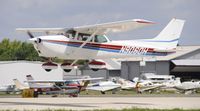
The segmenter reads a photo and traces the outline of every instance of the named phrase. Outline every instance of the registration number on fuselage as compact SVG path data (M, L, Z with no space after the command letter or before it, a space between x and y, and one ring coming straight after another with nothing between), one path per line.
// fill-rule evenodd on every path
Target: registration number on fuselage
M126 46L122 46L121 51L120 49L120 53L127 54L141 55L145 55L147 53L148 49L149 48L140 47Z

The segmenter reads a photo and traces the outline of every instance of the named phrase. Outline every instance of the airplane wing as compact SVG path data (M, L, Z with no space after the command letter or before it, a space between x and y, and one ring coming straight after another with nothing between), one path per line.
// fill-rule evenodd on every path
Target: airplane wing
M105 79L102 77L98 77L96 78L85 78L79 79L69 80L70 81L87 81L100 80ZM68 80L67 80L67 81L68 81Z
M139 88L139 91L143 92L146 91L153 90L164 86L162 85L158 85L156 86L152 86L143 88Z
M111 85L109 86L87 86L86 89L88 90L101 91L103 92L112 90L117 88L121 88L120 87L119 85Z
M67 80L29 80L27 81L24 82L33 83L63 83Z
M98 30L97 36L98 35L104 35L110 32L122 32L132 30L146 26L154 24L154 22L146 20L140 19L130 19L132 20L128 20L122 21L112 22L100 24L91 25L85 26L75 27L74 30L81 33L92 34L97 30Z
M85 34L92 34L98 30L97 35L104 35L110 32L122 32L132 30L143 27L148 26L154 24L154 22L142 19L133 19L129 20L125 20L123 21L111 22L106 23L91 25L83 26L71 28L19 28L15 29L18 31L33 32L37 32L54 33L61 33L77 31L77 32Z
M35 83L63 83L69 81L69 82L72 81L89 81L98 80L102 80L103 78L104 77L100 77L96 78L84 78L78 79L64 80L29 80L24 82Z
M67 31L71 29L65 28L17 28L16 31L27 32L41 32L55 34L67 32Z

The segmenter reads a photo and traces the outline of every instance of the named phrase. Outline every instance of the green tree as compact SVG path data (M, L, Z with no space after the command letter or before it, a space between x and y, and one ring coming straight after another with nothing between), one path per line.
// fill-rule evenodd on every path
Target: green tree
M41 59L38 55L36 51L31 43L23 42L15 40L11 42L9 39L3 39L0 43L0 59L1 61L16 60L28 60L30 61L41 60Z

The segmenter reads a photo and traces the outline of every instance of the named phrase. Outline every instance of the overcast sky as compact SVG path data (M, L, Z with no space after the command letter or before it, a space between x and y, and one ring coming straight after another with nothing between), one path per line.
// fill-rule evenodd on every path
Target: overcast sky
M108 22L120 20L133 19L140 18L153 21L157 23L155 25L141 29L136 30L127 32L113 34L109 34L109 38L113 40L128 39L138 39L151 38L157 35L165 26L172 18L176 18L185 19L186 21L180 41L180 44L185 45L200 45L200 39L199 35L200 31L200 0L136 0L73 0L0 0L0 41L4 38L9 38L13 40L15 39L20 40L27 40L28 36L24 33L16 33L15 28L20 27L69 27L92 24Z

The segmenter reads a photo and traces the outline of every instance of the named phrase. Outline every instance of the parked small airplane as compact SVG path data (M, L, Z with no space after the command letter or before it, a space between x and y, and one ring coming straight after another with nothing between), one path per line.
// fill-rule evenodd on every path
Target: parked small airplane
M175 80L175 76L171 75L160 75L153 73L143 73L142 75L141 73L140 80L141 81L146 80L150 81L154 83L162 83L166 82L173 81Z
M132 90L136 88L136 85L138 81L137 80L132 82L132 81L127 80L122 78L116 77L114 78L112 78L110 79L116 83L117 83L121 85L121 89L124 90Z
M17 79L13 79L15 85L17 90L21 91L22 90L31 88L27 85L29 84L23 84Z
M200 89L200 81L189 81L183 82L181 83L179 78L179 83L174 86L174 88L178 89L179 91L186 94L190 94L195 93L196 90L199 89Z
M139 84L137 85L139 92L147 91L151 92L153 91L157 91L163 89L167 90L171 89L170 90L179 82L177 82L178 80L174 77L176 76L170 75L158 75L154 73L145 73L141 74L139 81Z
M50 94L54 93L52 94L67 94L71 97L77 97L80 92L81 91L85 90L85 89L92 80L99 80L103 79L102 77L96 78L83 78L79 79L65 80L34 80L32 76L31 75L27 75L27 81L29 85L30 88L35 89L39 92L45 92Z
M15 90L15 86L13 85L3 85L1 86L0 87L0 92L5 92L7 94L17 91Z
M139 28L147 26L154 24L154 22L146 20L140 19L136 19L114 22L84 26L69 28L19 28L15 30L21 31L25 31L30 37L30 39L39 55L39 56L44 57L49 60L41 66L47 71L52 71L50 70L55 69L59 66L51 61L50 59L56 57L65 61L61 64L61 68L66 72L70 72L78 60L88 60L89 67L95 71L106 67L106 63L101 60L115 58L124 58L138 56L164 56L172 53L176 51L176 49L184 23L184 20L177 19L173 18L169 23L155 38L151 39L131 40L127 40L111 41L105 36L110 32L121 32ZM33 32L43 32L47 34L46 36L42 36L34 37ZM73 60L73 62L68 63L70 62L66 60Z
M115 90L122 87L120 86L122 85L113 82L111 81L102 81L97 83L91 84L89 84L86 88L86 90L90 90L99 91L103 94L105 94L106 91L112 91L114 92L112 93L116 93L113 91L117 91Z
M154 90L159 88L163 86L162 84L157 84L152 82L148 80L138 80L140 79L136 77L136 78L133 79L133 81L131 81L121 78L112 78L112 80L121 85L121 89L124 90L135 90L139 93L141 93L147 91L152 92Z
M164 86L165 85L154 83L152 82L147 80L147 81L138 82L136 86L136 90L138 93L142 93L146 91L150 92L151 93L156 90Z

